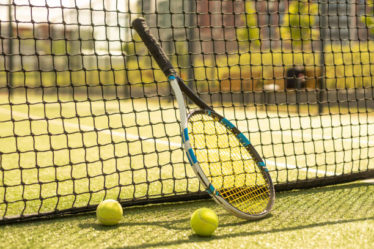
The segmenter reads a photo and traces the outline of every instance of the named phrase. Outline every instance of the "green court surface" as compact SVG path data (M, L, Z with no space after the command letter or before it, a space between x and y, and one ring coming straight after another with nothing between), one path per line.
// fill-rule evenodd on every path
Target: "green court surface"
M233 248L374 249L374 183L372 179L358 180L374 177L374 1L243 1L85 0L9 1L0 3L0 248ZM218 166L223 181L213 181L210 186L217 190L232 190L222 183L230 181L248 189L247 178L258 184L260 178L237 177L243 173L237 169L258 155L253 152L235 165L235 153L242 156L244 149L236 150L228 145L245 135L266 164L277 192L274 208L268 217L255 221L244 221L230 214L208 197L193 171L182 147L178 105L164 71L174 74L167 63L159 67L139 35L133 28L132 22L139 17L144 17L151 33L160 44L178 74L197 96L240 129L232 140L206 136L200 140L217 146L212 149L201 143L206 153L195 152L197 160L204 167L204 159ZM204 238L194 235L189 224L190 215L200 207L210 207L218 213L220 225L212 237ZM94 209L103 199L116 199L124 206L124 217L118 226L106 227L97 224ZM189 112L197 107L186 99ZM157 61L166 61L163 54ZM189 135L192 146L196 140Z
M104 198L120 199L125 201L146 196L171 195L188 191L193 192L199 190L199 184L182 151L177 111L173 102L155 102L136 99L129 101L114 100L72 101L71 96L60 96L62 103L53 103L53 94L43 98L44 104L40 96L27 95L28 105L24 104L26 96L20 95L13 99L20 102L11 106L3 102L0 108L0 119L2 126L0 144L2 172L0 180L4 185L0 187L0 217L51 211L97 204ZM367 113L343 114L308 115L256 110L252 105L245 108L241 107L219 108L217 111L236 124L249 138L266 162L274 182L278 183L355 172L373 167L371 156L374 152L374 117Z
M133 207L124 209L124 218L118 226L110 227L104 227L98 224L94 213L88 214L0 226L0 247L7 248L335 248L351 248L370 249L374 243L374 185L367 182L354 182L348 184L338 185L299 191L282 192L278 193L274 209L269 217L258 221L244 221L229 214L211 200ZM215 233L212 237L205 238L194 235L189 225L189 218L193 211L201 207L209 207L216 211L219 217L219 226Z

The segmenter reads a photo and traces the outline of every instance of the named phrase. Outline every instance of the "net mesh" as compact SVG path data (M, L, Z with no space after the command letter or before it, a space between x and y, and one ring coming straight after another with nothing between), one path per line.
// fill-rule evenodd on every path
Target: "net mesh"
M266 162L277 189L302 188L353 180L374 175L373 157L374 153L373 78L373 2L357 0L345 1L287 1L159 0L83 1L0 0L0 222L91 210L103 199L119 199L124 206L176 200L187 200L205 197L182 149L177 107L167 81L130 25L134 17L143 16L184 80L200 97L239 128L249 139Z

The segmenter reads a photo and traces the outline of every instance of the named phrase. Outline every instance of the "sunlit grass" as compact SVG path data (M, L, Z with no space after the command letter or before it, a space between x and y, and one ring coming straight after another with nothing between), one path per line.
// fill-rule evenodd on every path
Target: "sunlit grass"
M370 249L374 241L374 216L373 201L374 185L367 183L354 183L307 190L278 193L274 208L269 217L258 221L245 221L229 214L211 200L207 201L188 202L128 208L124 208L124 218L117 227L103 227L98 224L94 213L75 216L8 225L1 227L0 247L23 248L43 247L48 248L84 248L91 247L110 248L238 248L325 248L329 249L344 248L357 248ZM189 224L190 215L197 209L203 207L209 207L217 212L219 219L219 226L212 237L205 238L194 235Z

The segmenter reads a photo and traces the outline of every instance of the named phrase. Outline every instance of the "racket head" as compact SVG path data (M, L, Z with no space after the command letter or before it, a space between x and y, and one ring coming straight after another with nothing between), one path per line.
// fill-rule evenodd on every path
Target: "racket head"
M247 138L230 122L222 116L211 110L198 110L191 113L188 117L188 122L187 126L188 134L184 130L184 142L187 143L186 149L189 160L194 169L196 174L211 196L228 211L241 218L248 219L258 219L267 215L270 211L273 205L275 198L275 193L272 181L264 162Z

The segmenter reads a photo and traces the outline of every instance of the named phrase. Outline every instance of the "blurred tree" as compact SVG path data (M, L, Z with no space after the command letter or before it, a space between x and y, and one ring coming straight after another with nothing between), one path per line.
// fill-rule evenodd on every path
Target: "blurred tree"
M253 5L253 1L245 1L245 13L242 17L242 21L244 22L245 26L239 27L236 32L237 32L237 37L240 43L241 42L245 42L249 41L252 45L259 46L260 46L260 31L257 25L257 14L255 9Z
M366 14L361 16L361 20L367 27L370 31L371 34L374 34L374 5L373 0L367 0L366 5L368 6L365 8L369 10L369 13Z
M308 43L318 34L314 34L314 32L312 28L315 22L315 17L318 13L318 4L314 3L309 0L297 0L290 3L288 11L284 17L282 26L280 30L282 39L291 41L293 46L300 46L303 44Z

